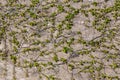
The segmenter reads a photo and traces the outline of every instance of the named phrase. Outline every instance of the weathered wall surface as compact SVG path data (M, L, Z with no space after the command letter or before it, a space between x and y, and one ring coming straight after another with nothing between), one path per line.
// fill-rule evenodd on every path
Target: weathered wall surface
M0 58L0 80L120 80L120 22L120 0L0 0Z

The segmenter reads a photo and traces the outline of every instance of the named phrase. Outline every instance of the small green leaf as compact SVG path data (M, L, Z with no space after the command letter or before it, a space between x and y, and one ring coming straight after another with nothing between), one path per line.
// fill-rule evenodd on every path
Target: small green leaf
M67 59L63 58L59 59L64 63L68 62L67 61Z
M58 56L56 54L53 58L54 61L57 62L59 61Z
M17 56L13 55L10 55L11 60L12 60L15 64L17 60Z
M59 12L63 12L64 11L64 7L62 5L58 5L58 7L57 7Z
M63 47L63 52L66 53L70 50L69 49L68 47Z

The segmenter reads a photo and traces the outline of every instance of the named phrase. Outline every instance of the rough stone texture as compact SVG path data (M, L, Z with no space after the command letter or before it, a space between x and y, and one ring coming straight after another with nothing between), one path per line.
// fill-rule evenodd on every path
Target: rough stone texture
M9 4L7 7L7 0L0 0L0 31L5 26L7 26L6 34L1 34L5 36L2 39L0 35L1 42L0 47L0 80L111 80L109 77L119 77L113 80L120 80L120 55L119 57L120 51L120 27L119 29L120 22L119 18L115 21L111 13L106 15L107 17L111 19L110 23L106 25L108 27L106 31L100 31L98 30L92 25L95 19L88 11L88 18L81 12L75 15L73 19L69 21L65 20L67 15L70 13L73 13L73 8L82 10L88 10L93 8L98 9L103 9L106 7L114 6L115 0L110 0L106 2L103 0L84 0L81 2L76 3L71 0L39 0L39 4L37 4L34 8L31 1L38 1L36 0L19 0L11 6ZM99 43L88 43L92 41L98 41L102 38L106 39L106 41L100 43L100 46L96 45ZM15 65L13 60L11 60L11 55L16 56L17 60ZM21 9L17 8L18 5L14 6L16 4L23 4L26 6ZM59 12L58 5L64 6L63 12ZM97 25L97 28L104 24L101 23L103 22L101 19L97 21L102 24L101 25ZM94 2L98 2L98 5L96 7L91 4ZM114 33L111 31L116 32L114 38L110 38ZM56 13L56 16L51 17L52 13ZM39 18L35 18L34 12ZM107 35L101 36L103 32ZM18 40L20 46L16 45ZM68 4L70 4L71 8L67 7ZM71 29L67 29L72 24ZM2 54L8 54L6 57ZM119 9L116 13L120 13ZM113 31L114 27L116 31ZM1 59L5 57L5 60ZM102 66L102 68L99 72L99 70ZM110 28L111 32L108 31ZM25 16L21 16L21 14L24 15ZM53 7L49 6L53 5ZM67 49L68 51L64 50ZM61 11L61 6L60 9ZM5 20L5 25L4 23ZM16 40L13 39L18 39ZM17 47L17 52L16 50Z

